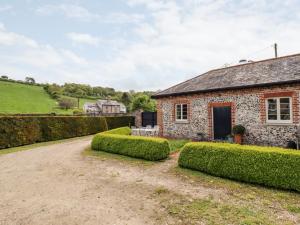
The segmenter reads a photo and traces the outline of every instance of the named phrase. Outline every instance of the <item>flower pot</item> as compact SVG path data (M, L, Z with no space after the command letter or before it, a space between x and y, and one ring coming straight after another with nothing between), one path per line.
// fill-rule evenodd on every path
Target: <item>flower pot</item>
M240 134L235 134L234 136L234 140L236 144L242 144L242 135Z

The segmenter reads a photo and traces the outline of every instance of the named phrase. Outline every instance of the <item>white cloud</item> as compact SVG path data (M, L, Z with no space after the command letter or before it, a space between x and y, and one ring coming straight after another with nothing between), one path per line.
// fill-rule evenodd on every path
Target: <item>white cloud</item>
M14 8L10 5L0 5L0 12L4 12L12 10Z
M94 21L92 22L111 23L118 23L122 24L131 23L137 23L143 20L144 16L141 14L131 14L119 12L113 12L105 14L100 14L91 12L91 11L84 7L78 5L70 4L61 4L57 5L46 5L39 7L36 11L37 14L47 16L55 14L61 14L68 18L75 19L82 21L89 22Z
M22 35L21 35L11 32L6 31L4 24L0 23L0 45L5 45L9 46L16 45L25 45L31 47L37 47L37 43L33 40Z
M71 32L73 33L68 33L67 36L74 44L84 44L98 46L100 39L89 34L83 33L79 33Z
M39 15L50 15L54 14L59 13L69 18L73 18L85 21L91 21L91 20L99 18L99 15L91 13L89 10L83 7L77 5L67 4L62 4L58 5L47 5L39 7L36 11Z

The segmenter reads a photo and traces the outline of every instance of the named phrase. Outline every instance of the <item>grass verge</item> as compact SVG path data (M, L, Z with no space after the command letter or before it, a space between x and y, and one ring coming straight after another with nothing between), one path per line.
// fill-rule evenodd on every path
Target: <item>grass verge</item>
M190 142L190 140L184 139L168 139L169 144L170 148L170 153L173 153L181 150L181 149L186 143Z
M219 219L221 218L229 222L225 224L300 224L300 193L296 192L276 189L239 182L213 176L197 171L176 167L169 171L184 180L184 182L191 182L195 185L218 190L225 194L220 199L216 200L208 199L194 199L191 201L182 200L169 206L170 213L173 214L184 221L188 222L188 218L195 218L195 221L190 221L192 225L198 219L200 219L199 215L207 222L204 224L218 224ZM239 220L235 220L230 215L234 216Z

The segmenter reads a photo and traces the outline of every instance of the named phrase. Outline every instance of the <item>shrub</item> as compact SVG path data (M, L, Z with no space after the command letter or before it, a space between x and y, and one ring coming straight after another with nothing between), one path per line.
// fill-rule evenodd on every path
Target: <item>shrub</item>
M105 117L96 117L74 116L26 116L28 117L20 116L0 116L0 149L36 143L36 142L49 141L94 134L100 132L108 130L108 129ZM133 119L131 117L127 117L127 124ZM114 117L111 117L111 122ZM119 122L119 117L116 117ZM125 123L125 119L123 122Z
M76 109L74 110L73 111L73 115L80 115L84 114L83 110L81 109Z
M180 166L201 171L214 175L241 181L265 185L280 188L300 191L300 152L286 149L271 147L265 147L240 145L220 143L204 143L189 143L185 145L180 155L178 162Z
M130 128L121 128L101 133L95 135L92 141L92 150L104 151L133 157L138 158L154 161L164 159L168 157L170 151L168 141L162 138L143 137L137 136L130 136Z
M58 99L58 103L60 108L63 109L67 110L68 109L74 108L76 105L76 100L70 98L64 97L62 97Z
M39 140L41 139L41 132L38 118L22 117L0 117L0 149L5 148L24 145L34 143Z
M135 125L135 117L131 116L120 116L116 117L105 117L106 119L107 125L109 130L121 127L126 127L126 126L130 127Z
M70 116L62 117L41 117L39 118L41 129L42 137L41 141L47 141L63 139L67 138L83 136L97 133L97 132L106 130L105 122L105 118L99 117L90 117Z
M244 126L240 125L235 125L232 130L233 134L238 135L242 135L245 133L245 129L246 130Z
M101 133L104 134L113 134L126 135L130 135L131 133L131 129L128 127L122 127L118 128L110 130L103 132Z

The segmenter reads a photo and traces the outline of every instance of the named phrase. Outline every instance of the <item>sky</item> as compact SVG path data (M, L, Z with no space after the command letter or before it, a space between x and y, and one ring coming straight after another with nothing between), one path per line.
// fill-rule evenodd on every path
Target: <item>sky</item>
M205 72L209 70L237 64L240 59L259 60L274 57L273 43L278 43L278 50L279 56L300 53L300 0L167 0L47 0L0 0L0 75L7 75L12 78L24 80L27 75L35 78L37 82L45 82L62 84L68 82L88 84L95 86L109 86L121 91L132 90L161 90Z

